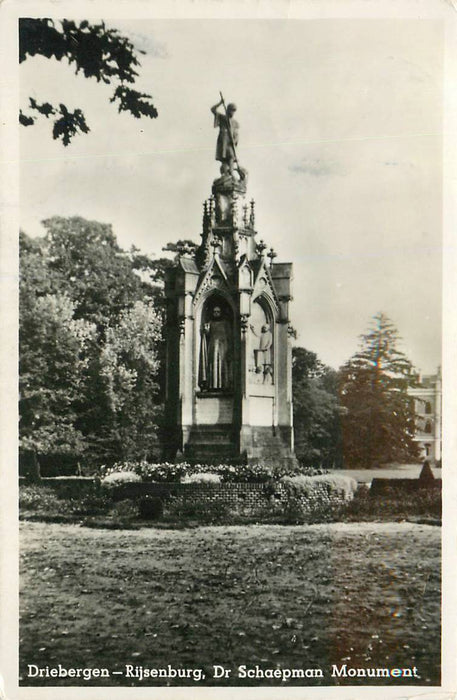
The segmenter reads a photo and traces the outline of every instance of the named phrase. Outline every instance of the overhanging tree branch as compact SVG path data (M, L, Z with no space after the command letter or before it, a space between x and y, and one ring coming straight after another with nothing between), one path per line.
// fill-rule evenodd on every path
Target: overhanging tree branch
M86 78L94 78L107 84L118 83L110 102L119 102L118 111L127 111L137 118L143 117L156 118L158 113L150 95L129 88L126 83L133 84L138 76L137 68L141 65L137 54L146 52L136 50L132 42L115 29L107 29L104 23L92 24L85 20L78 24L71 20L64 19L56 22L47 18L20 18L19 23L19 58L20 64L30 57L38 55L59 61L66 59L69 65L74 66L76 74L82 72ZM47 117L59 114L53 125L53 137L61 139L66 147L76 133L88 133L89 128L82 110L78 108L70 111L64 104L57 108L47 102L40 104L30 97L30 108ZM29 126L35 123L36 117L26 114L20 110L19 121L22 126Z

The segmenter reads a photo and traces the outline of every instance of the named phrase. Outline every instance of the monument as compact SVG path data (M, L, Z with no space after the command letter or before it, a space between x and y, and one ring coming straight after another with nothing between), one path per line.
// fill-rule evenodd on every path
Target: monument
M222 96L220 102L213 106L214 124L219 130L216 149L216 160L220 162L220 176L213 181L211 197L203 204L203 224L200 245L194 254L182 254L174 267L168 271L165 288L167 303L167 351L166 446L168 459L182 457L194 463L216 464L229 461L235 463L294 464L291 371L291 330L289 321L292 263L275 263L276 253L256 238L254 201L247 202L247 171L239 163L237 153L239 126L235 118L236 106L231 103L226 106Z

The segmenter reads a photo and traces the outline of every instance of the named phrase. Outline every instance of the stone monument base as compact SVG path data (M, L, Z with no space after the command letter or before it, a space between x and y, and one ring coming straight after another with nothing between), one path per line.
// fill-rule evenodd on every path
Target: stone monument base
M230 423L217 425L203 425L193 426L184 440L183 449L183 457L185 461L194 464L216 465L225 463L232 464L261 464L274 467L281 466L292 470L299 466L292 449L286 446L291 439L290 428L277 428L261 426L250 426L244 427L239 434Z
M185 461L189 462L192 464L200 463L210 465L239 463L239 454L233 431L232 424L220 424L216 425L203 425L193 426L190 431L187 442L184 445L183 453Z
M290 446L292 437L290 427L272 426L247 426L242 429L241 436L241 450L246 456L246 463L251 464L261 463L267 466L280 466L292 469L298 467L298 462Z

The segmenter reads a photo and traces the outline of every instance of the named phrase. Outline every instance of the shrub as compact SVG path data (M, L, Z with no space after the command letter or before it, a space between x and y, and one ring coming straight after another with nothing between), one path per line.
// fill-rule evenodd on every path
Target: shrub
M74 498L66 502L68 511L76 515L98 515L107 513L112 506L112 501L111 494L105 490L83 493L79 498Z
M101 486L108 488L114 488L121 485L126 483L141 482L141 477L137 474L131 471L118 471L116 472L112 472L106 475L101 481Z
M185 475L181 480L181 483L186 484L194 483L195 484L217 484L221 483L221 475L219 474L208 472L197 472L197 473Z
M281 483L285 492L281 505L284 522L289 524L328 522L336 520L343 504L351 500L357 487L357 482L349 477L337 475L320 475L314 476L299 475L291 477L287 476L282 478Z
M101 492L95 489L84 493L78 497L67 497L64 495L58 495L52 487L43 486L39 485L35 486L21 486L19 490L19 506L22 512L32 513L37 516L47 516L51 517L63 515L70 517L72 516L104 514L110 509L112 502L109 494Z
M314 476L328 474L329 470L323 467L318 467L307 465L301 464L297 471L301 474L308 476Z
M378 496L371 493L367 486L360 485L352 502L347 505L342 515L342 519L354 520L378 518L390 520L424 516L439 519L441 518L441 489L420 489L414 492L408 492L390 487Z
M281 522L284 524L310 524L332 522L338 520L338 515L341 509L341 505L328 499L322 498L311 500L307 502L302 499L292 494L288 494L282 505L281 514Z
M284 484L289 492L297 496L312 497L325 492L331 497L334 496L342 497L347 501L352 499L357 489L357 484L356 480L343 475L333 474L325 474L327 475L308 476L304 475L286 476L281 479L281 483Z
M64 513L68 511L68 504L57 496L52 488L40 485L21 485L19 491L19 507L21 511L34 511L41 514Z

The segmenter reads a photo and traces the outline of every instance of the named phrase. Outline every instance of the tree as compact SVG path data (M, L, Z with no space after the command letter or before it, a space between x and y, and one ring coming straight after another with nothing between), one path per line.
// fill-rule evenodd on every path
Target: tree
M295 451L300 462L307 466L334 466L337 459L339 443L339 405L335 378L336 372L322 363L318 358L316 354L296 346L293 350L292 371L294 418Z
M20 431L19 439L21 454L32 454L34 458L46 454L69 454L80 455L84 448L83 436L74 426L75 404L79 395L86 361L87 346L95 330L91 324L74 318L74 304L66 294L56 293L55 285L47 264L46 252L41 239L33 240L21 232L20 237L20 272L19 297L20 343L19 347Z
M162 397L157 384L162 346L160 331L162 320L158 295L163 294L159 284L155 285L149 274L152 261L135 250L127 252L120 248L110 226L75 217L70 219L55 217L44 222L47 229L45 237L32 239L22 232L20 236L20 305L21 451L40 455L42 461L53 455L72 455L94 465L124 456L139 458L157 448L158 422Z
M144 116L155 119L158 115L151 96L137 91L127 86L135 83L138 74L136 70L140 65L138 53L131 41L116 30L106 28L105 23L91 24L85 20L78 24L71 20L56 21L45 18L19 18L19 59L20 63L36 55L59 61L66 59L69 65L74 67L76 73L82 72L86 78L94 78L99 82L116 85L110 101L117 104L119 112L127 111L137 118ZM46 101L41 102L29 97L29 109L36 114L26 114L20 111L19 122L24 126L29 126L35 123L37 115L56 117L53 122L53 138L61 140L66 147L77 133L86 133L90 130L82 110L78 108L71 112L64 104L54 105Z
M124 309L131 306L137 301L153 293L152 285L141 279L140 271L145 263L137 260L140 256L134 251L130 253L122 250L118 243L110 225L75 217L67 218L53 217L42 222L47 231L43 242L49 272L56 288L66 293L74 301L76 318L83 318L96 324L101 338L107 327L116 323Z
M74 303L65 294L47 294L30 299L21 298L20 312L20 447L22 452L44 455L67 455L80 456L84 451L84 436L75 426L75 406L80 396L84 372L87 362L87 345L95 333L95 327L84 320L74 320Z
M161 413L157 400L158 387L156 383L156 379L160 364L158 354L158 346L161 339L162 321L152 302L137 301L132 308L122 312L118 325L108 329L100 360L100 374L104 383L108 408L111 415L111 424L109 434L114 457L126 459L149 459L158 451L158 429L157 420Z
M172 253L173 257L168 257L162 256L158 258L152 258L142 255L136 248L132 248L132 259L134 268L142 271L149 282L149 293L154 302L155 307L164 321L166 313L166 301L164 291L165 279L167 271L174 266L180 255L192 255L198 248L198 244L189 239L180 239L176 242L169 242L161 249L166 253ZM159 364L159 370L157 376L157 380L159 388L159 395L163 403L165 396L166 370L166 347L165 338L158 342L157 348Z
M91 451L99 460L108 461L119 459L144 459L157 457L160 450L160 435L162 430L163 404L165 393L165 341L161 333L165 311L164 281L167 269L175 263L170 257L150 258L133 246L130 253L123 256L137 280L142 279L141 288L132 295L140 294L134 303L124 301L121 313L111 313L99 355L94 356L94 364L88 369L87 400L79 422L91 445ZM174 260L179 254L191 252L197 246L191 240L168 243L162 250L174 254ZM65 239L59 248L61 261L69 245ZM117 273L114 277L125 292L127 286ZM103 257L100 269L111 269ZM88 286L88 275L82 285ZM91 250L90 257L94 260L95 252ZM86 222L92 229L95 222ZM110 293L109 298L114 299L115 295ZM101 244L97 239L96 248Z
M22 231L20 230L19 239L20 273L20 295L19 300L21 309L28 305L33 304L36 298L53 292L53 282L48 265L48 261L43 239L39 238L33 239L28 236Z
M155 288L153 293L156 297L159 305L165 308L165 297L163 293L165 278L167 270L173 267L181 255L193 255L199 247L196 243L189 239L180 239L176 242L168 242L161 250L168 253L173 253L173 257L148 258L139 254L136 248L131 248L136 254L135 260L137 266L142 266L144 270L148 270L151 282Z
M394 461L406 461L417 458L417 447L414 441L414 410L407 388L414 382L415 374L412 365L403 352L398 349L400 339L397 329L383 312L373 316L372 326L366 334L362 335L360 349L340 370L340 400L345 412L342 417L342 436L345 465L369 467Z
M158 457L165 379L165 351L161 331L165 306L163 283L166 270L174 262L169 258L150 258L135 248L125 252L118 244L111 226L77 217L68 218L53 217L43 222L47 232L43 237L32 239L22 232L20 236L20 299L21 451L39 454L41 461L50 459L52 455L70 455L90 466L122 459L138 459ZM193 245L189 240L165 246L165 251L177 255L190 250Z

